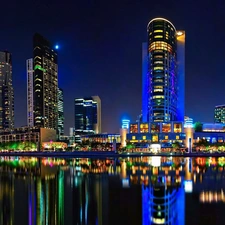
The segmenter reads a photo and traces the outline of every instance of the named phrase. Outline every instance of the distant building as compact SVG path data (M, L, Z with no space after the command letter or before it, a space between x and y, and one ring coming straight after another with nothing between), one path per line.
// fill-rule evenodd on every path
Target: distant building
M27 123L28 127L33 127L34 125L34 110L33 91L33 60L32 58L27 60L26 61L27 80Z
M217 123L225 123L225 105L217 105L219 106L215 106L214 117L214 122Z
M49 41L39 34L36 33L33 38L33 49L34 83L34 125L38 127L52 128L57 130L58 126L58 65L57 52Z
M82 136L81 139L82 141L86 141L98 143L108 143L112 144L115 139L116 141L116 143L121 143L121 138L120 134L106 134L108 133L104 134L105 133L101 134L91 134Z
M99 133L100 130L101 132L101 102L99 97L97 96L93 96L95 97L81 98L76 98L75 101L75 134L77 135L81 135Z
M59 137L63 135L64 135L64 105L63 94L63 90L59 88L58 89L58 135Z
M154 18L147 24L147 34L148 36L147 43L143 43L142 50L142 63L143 61L142 70L142 122L161 122L180 121L184 121L184 109L185 69L185 31L177 31L174 25L169 21L163 18Z
M14 91L12 83L12 64L11 53L10 53L6 51L2 51L1 53L0 51L0 129L5 129L9 128L10 129L14 128Z

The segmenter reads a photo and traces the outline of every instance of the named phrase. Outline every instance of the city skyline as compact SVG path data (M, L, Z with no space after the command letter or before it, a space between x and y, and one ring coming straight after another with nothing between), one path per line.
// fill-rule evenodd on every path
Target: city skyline
M222 12L225 7L224 3L218 4L208 3L204 5L192 1L188 3L175 3L161 2L159 8L159 3L150 3L146 1L133 3L121 2L116 6L112 3L106 3L100 1L96 3L79 3L70 7L55 3L53 5L40 2L28 4L30 9L34 8L39 9L39 14L34 13L30 10L26 10L27 6L14 4L6 5L5 13L9 7L12 12L12 17L1 26L5 30L4 35L0 39L0 49L7 49L12 53L13 75L13 85L15 89L15 127L26 125L26 68L25 61L32 56L32 36L37 31L59 46L59 85L62 89L71 91L65 91L65 108L71 108L75 97L80 96L99 95L102 100L102 116L103 132L117 132L122 118L128 118L132 121L141 113L141 44L146 38L146 25L152 18L160 16L169 19L179 29L184 29L186 33L186 114L196 121L205 121L214 122L214 106L225 103L218 96L224 96L223 85L224 79L221 75L221 67L216 65L222 65L225 60L222 49L225 48L223 41L225 35L225 31L221 30L224 16ZM73 109L65 111L65 133L69 132L69 128L73 123ZM54 16L54 20L49 18L44 14L50 8L58 17ZM18 20L16 19L22 14L27 15ZM220 49L214 47L213 43L217 43ZM18 40L13 39L18 33ZM215 58L209 57L217 53ZM215 31L221 35L215 36ZM126 11L126 15L122 12Z

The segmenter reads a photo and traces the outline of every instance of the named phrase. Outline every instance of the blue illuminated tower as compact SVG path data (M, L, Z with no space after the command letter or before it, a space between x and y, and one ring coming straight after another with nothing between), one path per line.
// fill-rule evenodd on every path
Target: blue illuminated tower
M185 85L185 72L184 68L185 64L185 31L177 31L174 25L169 21L163 18L155 18L148 23L147 32L148 39L147 43L143 43L142 50L142 116L143 122L159 122L180 121L184 121L184 107Z

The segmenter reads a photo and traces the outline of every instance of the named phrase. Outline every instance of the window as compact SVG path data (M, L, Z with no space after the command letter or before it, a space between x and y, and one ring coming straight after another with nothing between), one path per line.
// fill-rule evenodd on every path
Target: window
M162 33L164 31L162 30L154 30L154 33Z
M165 140L168 140L168 136L165 136Z
M146 136L143 136L142 139L145 140L146 140Z
M135 140L136 138L136 136L132 136L132 140Z
M177 140L179 140L179 136L177 134L176 139Z

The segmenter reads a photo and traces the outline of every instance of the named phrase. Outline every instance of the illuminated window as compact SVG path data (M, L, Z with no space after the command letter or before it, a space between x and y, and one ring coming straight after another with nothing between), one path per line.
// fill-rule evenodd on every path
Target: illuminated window
M162 33L164 31L162 30L154 30L154 33Z
M154 67L154 70L163 70L163 67Z
M182 131L182 124L180 123L174 123L174 133L181 133Z
M136 136L132 136L132 140L135 140L136 138Z
M163 38L163 36L161 35L158 35L154 36L154 38Z
M141 137L144 139L142 140L146 140L146 136Z
M158 142L158 135L153 135L152 138L152 142Z
M165 136L165 140L168 140L168 136Z
M163 123L162 126L162 131L163 133L167 133L171 132L171 124L167 123L169 124L165 123Z
M160 126L161 125L152 123L151 126L151 133L159 133L160 131Z
M176 140L179 140L179 136L176 136Z
M142 123L144 124L140 124L140 133L148 133L148 124L146 123Z

